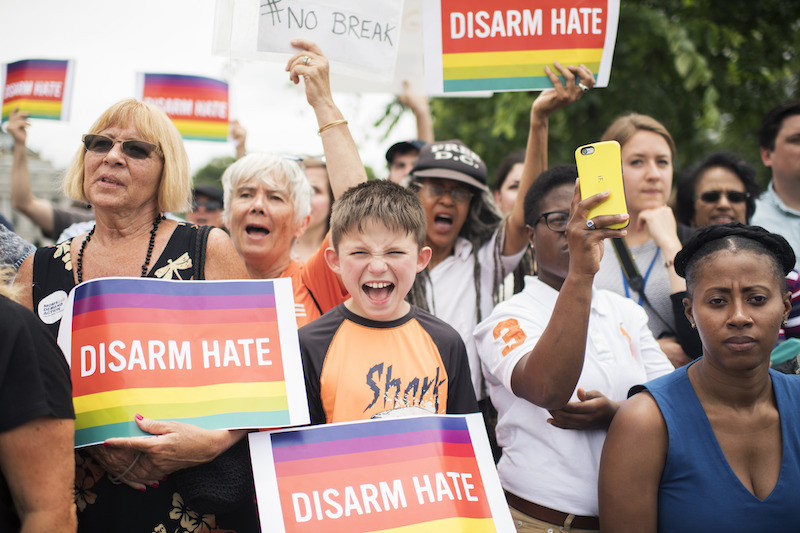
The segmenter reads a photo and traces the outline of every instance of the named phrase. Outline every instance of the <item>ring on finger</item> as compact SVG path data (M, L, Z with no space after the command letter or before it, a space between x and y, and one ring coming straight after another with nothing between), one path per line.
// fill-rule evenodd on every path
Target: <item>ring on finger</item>
M306 66L310 65L311 59L309 56L304 56L302 63Z
M593 220L589 219L588 221L587 219L586 225L588 230L592 230L597 229Z
M586 86L586 85L579 81L577 84L578 87L584 92L585 92L589 91L590 87Z

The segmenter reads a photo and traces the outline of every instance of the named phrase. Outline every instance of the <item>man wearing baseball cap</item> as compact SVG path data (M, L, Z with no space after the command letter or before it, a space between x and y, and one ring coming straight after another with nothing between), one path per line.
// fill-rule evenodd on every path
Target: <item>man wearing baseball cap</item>
M389 170L388 180L396 183L402 184L417 160L421 149L425 145L425 141L417 139L398 142L392 145L386 152L386 158Z

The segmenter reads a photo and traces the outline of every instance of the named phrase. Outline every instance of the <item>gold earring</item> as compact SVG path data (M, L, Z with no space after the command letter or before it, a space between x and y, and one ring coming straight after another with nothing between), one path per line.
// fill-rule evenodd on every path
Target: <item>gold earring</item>
M691 328L694 329L696 329L696 324L692 322L691 324Z

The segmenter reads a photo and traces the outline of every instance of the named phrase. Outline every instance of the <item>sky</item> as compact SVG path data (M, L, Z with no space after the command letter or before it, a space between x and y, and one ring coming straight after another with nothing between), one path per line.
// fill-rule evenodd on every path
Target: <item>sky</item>
M0 0L0 21L4 22L0 36L0 64L26 59L75 59L75 71L70 119L66 122L32 119L28 132L28 146L58 168L66 167L80 145L81 136L104 110L120 99L135 96L137 71L205 76L229 82L230 118L239 120L248 132L247 151L266 151L284 154L322 154L322 148L313 111L306 101L302 87L292 85L284 69L285 63L235 59L211 54L216 0L139 0L135 2L111 0ZM388 139L384 140L385 129L372 126L395 96L388 93L357 93L334 92L334 99L346 118L366 165L372 166L378 176L387 174L384 153L394 141L416 137L415 123L410 112L405 112ZM192 173L215 157L234 154L234 143L186 140Z

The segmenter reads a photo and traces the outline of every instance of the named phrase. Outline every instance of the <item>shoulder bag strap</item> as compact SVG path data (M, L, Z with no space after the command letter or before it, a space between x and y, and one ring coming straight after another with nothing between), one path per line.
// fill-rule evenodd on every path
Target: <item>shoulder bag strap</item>
M199 226L196 233L196 238L193 262L196 280L205 280L204 267L206 256L206 252L208 236L213 226Z

